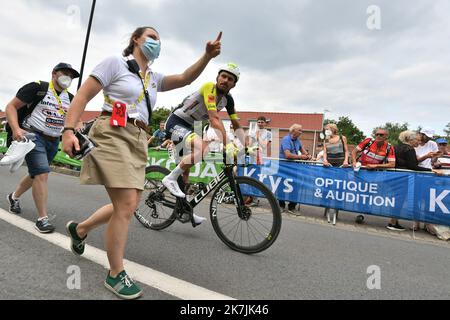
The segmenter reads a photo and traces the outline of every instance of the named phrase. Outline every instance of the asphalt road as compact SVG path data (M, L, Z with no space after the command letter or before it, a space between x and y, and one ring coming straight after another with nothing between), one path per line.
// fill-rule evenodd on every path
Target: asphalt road
M126 254L126 259L196 285L236 299L264 300L347 299L450 299L450 279L449 275L450 247L447 243L400 237L393 233L381 231L386 220L375 220L371 227L359 228L343 223L335 227L310 219L283 216L283 226L279 237L274 245L264 252L253 255L245 255L231 250L218 239L209 222L196 228L176 222L168 229L158 232L145 229L134 218L131 224ZM0 299L116 299L102 285L107 271L101 266L84 258L75 257L72 253L1 220L0 221ZM54 173L50 175L49 211L57 232L65 234L64 226L69 219L79 221L87 217L97 208L109 202L103 187L95 186L81 186L76 177ZM26 171L25 166L12 176L6 168L0 168L0 179L3 190L0 195L0 208L8 209L6 196L15 186ZM30 192L22 197L21 204L23 212L20 217L34 222L37 216ZM143 284L145 299L164 300L180 298L161 290ZM67 286L69 266L79 266L81 273L81 289L70 290ZM103 227L89 234L88 244L103 250ZM379 289L368 289L367 282L378 273L368 272L370 265L380 271L379 283ZM195 212L208 217L208 201ZM310 214L316 209L303 207L304 216ZM349 220L343 213L341 220Z

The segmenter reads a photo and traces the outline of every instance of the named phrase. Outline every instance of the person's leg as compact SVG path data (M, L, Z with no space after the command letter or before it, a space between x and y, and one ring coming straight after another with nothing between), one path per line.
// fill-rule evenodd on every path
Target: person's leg
M10 206L9 210L11 213L20 214L22 211L20 205L20 201L19 199L21 195L22 195L32 187L33 180L32 180L30 176L25 176L20 182L15 191L8 194L7 197Z
M48 216L47 211L48 189L48 179L49 173L44 173L34 177L32 187L32 193L36 208L38 212L39 218L43 218Z
M393 218L392 219L391 217L390 222L389 224L394 225L398 224L398 220Z
M293 211L295 210L297 203L293 202L289 202L288 206L288 210Z
M98 227L109 222L113 214L114 210L112 203L102 207L95 212L88 218L76 226L76 233L80 238L84 238L89 232Z
M204 154L208 152L208 143L203 141L199 136L196 135L192 137L191 148L192 151L189 155L185 156L174 170L162 180L162 183L168 188L170 192L176 196L181 197L185 197L184 192L180 188L177 182L179 176L184 173L189 174L189 171L195 164L203 159Z
M58 150L58 141L50 141L38 134L36 134L35 142L35 148L27 154L25 158L27 163L29 173L29 177L32 182L32 194L37 209L40 220L48 216L47 211L48 189L48 179L50 171L50 165ZM27 178L22 179L24 190L29 182Z
M105 243L110 269L104 283L106 288L123 299L135 299L142 295L142 290L124 270L123 260L128 234L129 224L134 211L138 205L142 191L134 189L120 189L106 188L112 202L113 209L113 213L108 223L105 234Z
M107 191L112 202L113 212L106 229L105 236L105 242L107 254L110 265L110 276L115 277L124 270L123 259L128 233L129 224L135 210L139 202L140 196L142 192L135 189L119 189L107 188Z
M32 187L33 181L29 175L28 175L24 177L23 177L13 194L13 198L16 199L17 199Z
M279 205L282 211L283 210L285 209L285 201L281 200L279 200Z

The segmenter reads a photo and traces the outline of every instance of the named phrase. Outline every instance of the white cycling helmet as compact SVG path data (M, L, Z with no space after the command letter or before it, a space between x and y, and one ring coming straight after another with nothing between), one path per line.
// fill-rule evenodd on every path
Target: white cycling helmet
M237 64L233 63L227 63L226 65L219 69L219 74L221 71L225 71L229 73L230 73L236 77L236 83L239 79L240 75L240 70Z

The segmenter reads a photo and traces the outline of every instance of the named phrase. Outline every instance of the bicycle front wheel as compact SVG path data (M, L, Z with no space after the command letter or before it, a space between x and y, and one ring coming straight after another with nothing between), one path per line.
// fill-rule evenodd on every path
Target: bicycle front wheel
M231 189L229 181L227 179L218 186L213 195L210 206L210 214L213 227L217 235L227 246L236 251L248 254L257 253L267 249L274 243L280 232L282 219L280 208L273 193L263 184L257 180L252 178L240 176L235 178L236 182L240 189L243 198L250 196L259 200L256 206L246 205L242 206L242 214L239 216L235 203L235 195Z
M139 205L134 214L137 220L145 227L154 230L161 230L171 225L176 219L176 213L174 209L176 201L176 199L167 189L162 187L161 181L166 175L171 174L169 170L160 166L150 166L146 168L146 175L144 191L143 191Z

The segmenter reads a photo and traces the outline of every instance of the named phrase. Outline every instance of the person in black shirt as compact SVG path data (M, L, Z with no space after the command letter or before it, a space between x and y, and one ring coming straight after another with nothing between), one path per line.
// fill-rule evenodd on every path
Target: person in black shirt
M399 136L400 143L397 145L395 147L396 169L405 169L417 171L432 171L429 169L418 166L418 162L416 153L414 148L418 145L417 133L412 131L402 131ZM387 226L389 230L399 231L403 231L406 229L400 225L397 219L392 218Z
M416 153L414 148L418 145L417 133L412 131L404 131L400 133L399 138L400 142L395 148L396 164L396 168L401 169L407 169L417 171L432 171L429 169L418 166L418 162Z
M20 88L16 95L6 106L6 114L10 128L11 126L13 140L20 141L29 133L33 133L35 148L24 156L28 167L28 175L23 177L16 189L6 196L10 206L9 211L16 214L21 214L19 197L31 188L34 200L39 217L36 222L35 228L42 233L52 233L55 228L49 221L47 210L48 186L48 178L50 171L50 165L57 153L61 132L66 114L69 109L72 96L68 91L73 79L77 78L81 75L69 63L59 63L53 68L51 82L32 82ZM19 113L27 110L31 113L19 122ZM77 121L77 126L81 127L81 122ZM21 165L21 160L14 165Z

